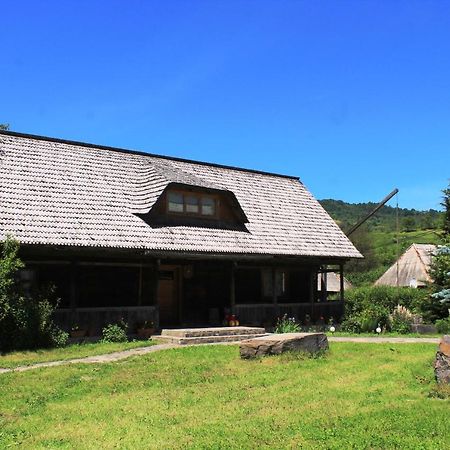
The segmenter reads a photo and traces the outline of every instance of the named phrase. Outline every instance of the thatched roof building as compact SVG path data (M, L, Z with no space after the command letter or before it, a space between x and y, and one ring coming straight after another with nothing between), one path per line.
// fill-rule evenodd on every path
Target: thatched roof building
M375 282L375 285L406 286L409 287L424 287L428 283L432 281L430 277L429 272L432 256L437 246L430 244L412 244L398 260Z

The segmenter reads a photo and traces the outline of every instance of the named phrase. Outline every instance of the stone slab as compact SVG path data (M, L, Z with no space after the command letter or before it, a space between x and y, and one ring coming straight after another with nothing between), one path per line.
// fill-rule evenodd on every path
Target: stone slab
M290 351L313 353L328 349L328 343L327 336L323 333L286 333L282 334L271 334L261 337L240 342L240 354L241 358L246 359L259 357L267 355L275 355Z
M266 335L264 334L255 334L251 335L247 334L243 335L230 334L230 335L202 336L188 337L172 336L168 335L152 336L152 340L156 342L177 344L178 345L199 345L203 344L226 343L232 343L259 337Z

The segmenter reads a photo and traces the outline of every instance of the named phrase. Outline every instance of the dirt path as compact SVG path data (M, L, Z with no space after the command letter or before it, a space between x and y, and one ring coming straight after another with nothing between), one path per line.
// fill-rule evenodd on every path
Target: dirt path
M367 343L433 343L438 344L440 339L438 338L413 338L391 337L336 337L328 336L328 340L331 342L344 342Z
M171 344L160 344L157 345L142 347L121 351L105 354L73 359L45 362L25 366L21 366L13 368L0 368L0 374L12 372L21 372L39 368L52 367L71 364L86 363L105 363L114 362L134 356L138 356L167 349L173 348L178 346Z
M64 365L84 363L88 364L99 363L108 363L117 361L134 356L138 356L172 348L187 347L174 344L159 344L151 346L136 348L127 350L81 358L38 363L33 365L21 366L13 368L0 368L0 374L14 372L22 372L34 369L59 366ZM375 343L432 343L439 344L439 338L408 338L386 337L328 337L329 342ZM226 342L219 345L227 345L236 344L236 342ZM216 344L194 344L197 345L218 345Z

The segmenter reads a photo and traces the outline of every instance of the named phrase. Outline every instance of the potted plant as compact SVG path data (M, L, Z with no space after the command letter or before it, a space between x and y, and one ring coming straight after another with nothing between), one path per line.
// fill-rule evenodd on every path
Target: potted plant
M144 339L148 339L155 333L155 329L154 322L152 321L147 320L142 324L140 324L137 328L137 334L139 338Z
M82 328L77 324L73 324L70 330L70 336L73 338L81 338L86 336L87 332L87 330Z

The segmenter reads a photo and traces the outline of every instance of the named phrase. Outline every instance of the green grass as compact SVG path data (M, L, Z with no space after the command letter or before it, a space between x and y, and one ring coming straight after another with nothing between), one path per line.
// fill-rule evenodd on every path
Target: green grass
M110 353L139 347L143 347L155 344L151 341L133 341L121 343L89 343L75 344L61 348L34 350L36 351L21 351L4 354L0 354L0 368L11 368L45 362L78 358Z
M0 448L15 446L26 449L53 448L179 449L184 448L209 449L237 448L244 449L264 448L365 449L450 449L450 431L448 390L436 391L431 364L435 353L435 344L367 344L331 343L331 350L326 356L313 359L286 355L251 361L240 360L237 346L203 346L167 350L110 364L94 365L73 365L0 375Z

